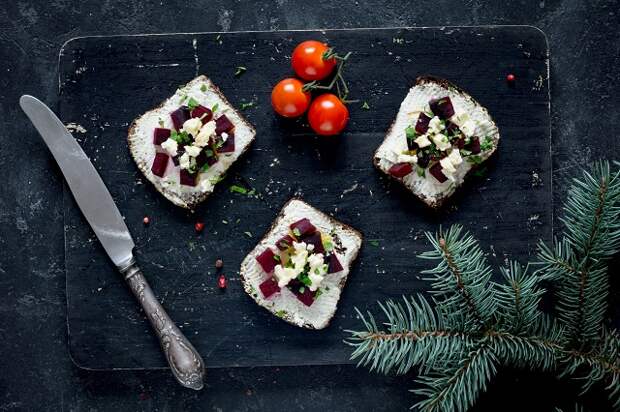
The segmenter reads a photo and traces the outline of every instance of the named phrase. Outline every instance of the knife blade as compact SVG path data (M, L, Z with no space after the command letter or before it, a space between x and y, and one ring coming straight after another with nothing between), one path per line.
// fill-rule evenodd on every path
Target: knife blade
M78 205L109 257L124 277L133 294L141 304L159 339L161 346L176 379L184 386L197 390L203 388L204 363L197 351L175 325L157 299L137 264L133 255L134 242L121 214L99 174L78 143L60 120L44 103L32 96L23 95L19 102L21 107L45 142L57 162Z

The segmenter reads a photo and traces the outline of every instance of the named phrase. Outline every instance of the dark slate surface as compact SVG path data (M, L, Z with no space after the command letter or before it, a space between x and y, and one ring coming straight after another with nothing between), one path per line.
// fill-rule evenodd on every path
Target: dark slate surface
M345 411L406 409L415 399L405 390L413 385L410 377L381 377L347 366L288 368L244 368L211 370L206 390L196 394L177 387L167 372L89 372L76 368L68 356L66 317L61 178L48 153L16 105L20 93L32 93L53 104L58 103L56 61L63 42L78 35L168 32L291 29L325 27L346 27L511 24L530 24L540 27L548 36L551 52L551 74L553 163L556 201L563 199L563 180L584 163L599 158L618 158L620 143L612 130L620 130L618 73L611 69L620 65L620 44L617 39L619 1L579 1L451 2L421 1L407 7L383 1L355 2L253 2L252 7L236 2L143 2L138 0L82 1L53 0L48 2L6 1L0 9L0 137L3 149L0 158L5 184L0 187L0 292L0 327L3 355L0 361L0 410L216 410L284 410L319 409ZM570 408L575 391L547 380L505 371L480 401L479 410L497 410L497 401L507 410L548 410L553 399L560 399ZM593 410L607 410L604 404Z
M404 291L421 292L428 286L416 274L429 266L414 256L428 248L423 232L459 222L476 234L496 265L508 258L525 260L533 253L538 239L551 240L552 209L547 46L545 37L536 27L501 27L356 30L339 30L323 32L280 32L80 38L65 45L60 58L60 118L84 129L75 135L102 175L136 239L138 259L164 304L204 357L207 365L214 367L349 363L350 348L342 343L345 330L360 327L353 308L366 310L378 300L400 297ZM144 179L128 153L125 137L131 119L155 106L198 72L208 74L234 105L253 100L257 106L244 112L257 129L257 141L211 198L193 213L174 207ZM374 169L371 159L416 76L428 73L455 81L487 107L498 124L502 138L497 157L482 175L470 183L447 208L433 213L409 193ZM287 324L257 306L244 292L237 273L242 260L270 225L281 206L294 194L360 230L372 242L365 243L343 293L337 314L326 331L307 331ZM69 192L65 195L65 219L68 319L70 350L77 365L92 369L164 367L164 359L143 315L139 315L134 301L79 212ZM353 96L367 101L371 110L360 109L361 103L351 105L351 121L345 134L337 138L317 139L303 124L278 121L270 107L270 86L290 72L290 54L296 43L313 37L353 53L346 74ZM213 261L222 256L229 282L226 292L219 291ZM250 198L227 190L233 182L256 190L256 196ZM505 81L505 72L514 72L519 79L514 88ZM205 232L196 235L194 221L205 221ZM236 65L248 67L244 76L234 77ZM146 213L152 221L146 228L141 220ZM444 64L447 57L458 64Z

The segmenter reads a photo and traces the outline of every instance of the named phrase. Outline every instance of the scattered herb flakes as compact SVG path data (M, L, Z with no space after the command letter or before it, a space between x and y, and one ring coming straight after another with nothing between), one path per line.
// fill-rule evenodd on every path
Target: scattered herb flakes
M158 123L160 126L160 127L164 127L164 123L163 119L159 118Z
M215 177L210 179L210 182L214 185L220 182L226 178L226 175L224 174L218 177Z
M207 90L207 86L206 84L202 84L200 88L200 89L202 92L206 92Z
M375 239L370 239L369 242L372 246L377 247L379 247L379 240Z
M316 299L323 294L323 290L319 288L319 289L316 290L315 294L314 299Z
M275 315L280 318L284 318L287 314L288 313L284 310L280 310L276 312Z
M253 102L242 102L239 107L241 111L242 110L245 110L251 108L255 106L255 103Z
M481 145L481 147L480 145L481 151L485 151L489 150L493 148L493 141L491 137L487 136L484 141Z
M216 103L212 106L212 109L211 109L214 114L218 109L219 105L220 104Z
M301 233L299 229L298 228L294 228L293 231L292 231L295 236L299 238L301 235Z
M479 164L483 162L483 160L481 156L475 155L471 155L473 156L469 156L466 158L469 163L474 164Z
M252 233L248 231L245 231L244 233L247 237L251 238L252 237Z
M248 190L246 188L236 185L231 185L229 189L230 191L231 192L243 194L248 194Z
M425 175L425 169L419 166L416 166L417 175L421 177L424 177Z
M187 101L188 95L186 94L182 94L180 100L181 103L185 102L186 99Z
M193 97L190 97L187 104L189 109L192 110L199 106L198 100L197 102Z
M209 165L205 163L201 168L200 170L201 172L205 172L209 170L210 166Z
M243 66L237 66L236 69L235 73L235 77L239 77L244 74L247 70L247 68Z
M369 104L365 101L364 101L361 107L362 109L369 110L370 108Z

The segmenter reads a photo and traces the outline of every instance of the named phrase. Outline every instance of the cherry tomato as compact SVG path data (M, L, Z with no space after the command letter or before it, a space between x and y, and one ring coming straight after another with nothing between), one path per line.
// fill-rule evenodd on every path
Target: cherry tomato
M313 130L320 135L338 135L346 126L349 119L349 111L343 102L335 95L330 93L326 93L316 98L311 105L308 114L308 120Z
M279 115L286 117L297 117L303 114L307 109L310 103L311 98L310 93L303 90L304 85L300 80L293 78L286 78L278 83L272 90L271 98L271 102L274 109Z
M323 59L324 53L329 50L328 45L318 41L310 40L300 43L294 50L292 56L292 66L296 74L301 78L305 80L321 80L327 77L333 70L336 65L336 59L332 58L327 59Z

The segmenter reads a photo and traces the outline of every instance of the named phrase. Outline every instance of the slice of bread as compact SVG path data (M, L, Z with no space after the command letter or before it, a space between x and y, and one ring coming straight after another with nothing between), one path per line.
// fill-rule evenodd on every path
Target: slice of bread
M362 241L361 233L347 225L343 224L299 199L293 198L286 203L272 225L270 229L253 250L246 256L241 265L240 274L245 291L261 306L287 322L300 327L311 329L321 329L326 328L335 313L339 299L352 265L358 254ZM321 284L322 294L309 306L304 305L286 286L268 298L264 298L259 285L272 276L264 271L255 258L268 248L275 249L274 244L289 232L289 225L306 217L320 231L324 233L331 233L334 240L336 255L343 269L339 272L327 274Z
M425 203L434 208L440 207L463 183L466 177L481 163L487 160L497 149L500 138L498 128L486 109L467 93L446 80L430 76L417 77L415 85L411 87L407 95L401 104L395 120L389 129L384 140L375 153L373 160L374 165L389 176L393 177L388 170L399 161L395 158L399 153L408 149L405 129L410 125L415 125L420 112L428 111L428 104L430 100L446 97L450 97L455 113L467 113L470 119L476 123L475 135L481 138L488 138L487 148L478 154L473 164L474 158L467 158L458 166L452 178L440 183L427 169L424 176L420 176L414 167L412 172L401 178L395 178Z
M195 78L177 90L174 95L163 101L161 105L145 113L133 121L128 133L128 143L131 154L138 167L155 188L174 204L184 208L193 209L213 192L214 186L222 177L233 163L247 150L254 139L256 133L254 127L238 112L232 106L217 87L206 76L202 75ZM186 186L180 184L178 165L174 166L173 162L169 160L166 174L162 177L154 175L151 170L156 152L160 151L153 143L154 128L162 128L174 129L170 114L181 106L186 105L191 97L198 103L210 109L217 105L214 117L225 114L234 126L235 148L233 152L221 154L217 162L206 171L198 173L196 186Z

